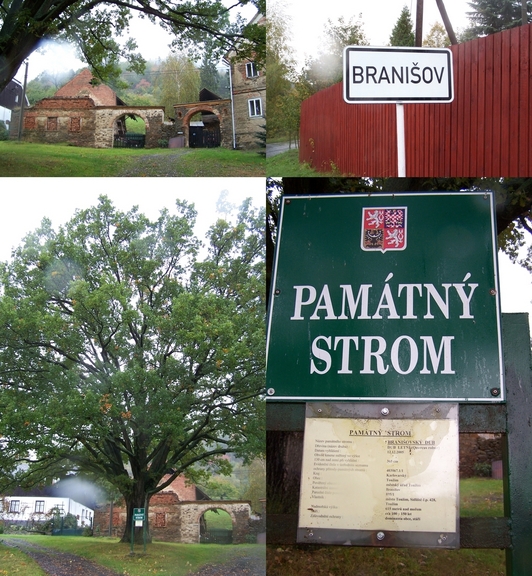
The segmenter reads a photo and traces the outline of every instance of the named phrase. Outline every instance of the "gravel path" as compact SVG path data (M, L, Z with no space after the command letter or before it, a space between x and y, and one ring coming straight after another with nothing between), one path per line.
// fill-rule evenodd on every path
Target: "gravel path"
M126 177L147 177L151 176L168 177L174 177L181 176L179 169L179 158L190 151L181 149L172 154L156 154L136 157L133 163L122 170L117 176Z
M265 546L264 549L255 549L251 551L234 558L230 561L226 563L217 565L207 565L203 567L198 571L190 573L190 576L266 576L266 565Z
M47 548L22 540L13 540L9 539L0 541L4 545L17 548L22 551L34 560L45 572L51 576L120 576L118 573L104 567L99 566L87 560L74 555Z

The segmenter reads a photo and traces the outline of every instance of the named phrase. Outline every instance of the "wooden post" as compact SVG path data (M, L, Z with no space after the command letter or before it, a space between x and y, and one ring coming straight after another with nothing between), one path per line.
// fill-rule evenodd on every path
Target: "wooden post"
M459 409L459 429L461 433L505 433L503 445L504 455L504 490L505 516L492 518L460 518L460 548L506 548L507 576L529 576L532 563L532 462L529 451L532 444L532 384L530 336L527 314L503 314L503 341L507 396L506 404L461 403ZM267 539L269 544L288 545L296 543L299 493L305 412L305 405L302 401L267 404L267 486L268 526Z

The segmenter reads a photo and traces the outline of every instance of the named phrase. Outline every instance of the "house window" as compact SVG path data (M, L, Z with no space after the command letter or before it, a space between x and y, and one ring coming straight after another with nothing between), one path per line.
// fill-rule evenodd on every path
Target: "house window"
M10 503L9 513L19 513L20 511L20 500L12 500Z
M35 128L35 117L27 116L25 116L23 122L25 130L26 129L30 130L34 130Z
M157 512L155 516L155 527L166 527L166 513L161 513Z
M81 130L81 118L77 117L74 117L70 119L70 131L75 132L77 132Z
M250 117L255 117L262 116L262 107L261 100L262 99L258 98L256 99L248 100L249 109L249 113Z
M256 66L254 62L250 62L246 64L246 76L249 78L258 77L259 73Z
M48 117L47 120L47 130L52 131L56 131L57 129L57 122L58 118L56 117Z
M44 513L44 508L45 502L43 501L36 501L35 504L35 513Z

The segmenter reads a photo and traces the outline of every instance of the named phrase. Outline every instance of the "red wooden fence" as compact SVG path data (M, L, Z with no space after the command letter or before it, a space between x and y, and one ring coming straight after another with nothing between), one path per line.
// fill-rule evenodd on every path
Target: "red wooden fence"
M429 104L405 104L406 162L406 175L413 177L521 177L532 176L532 25L527 25L451 47L453 56L455 100L451 103ZM300 160L308 162L319 171L337 170L345 175L379 177L397 176L397 149L395 104L346 104L343 99L341 82L316 94L303 102L301 111Z

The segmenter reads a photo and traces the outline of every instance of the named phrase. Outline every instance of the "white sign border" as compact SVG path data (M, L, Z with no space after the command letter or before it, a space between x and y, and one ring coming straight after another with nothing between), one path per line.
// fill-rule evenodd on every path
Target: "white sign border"
M446 48L404 47L386 47L364 46L346 46L343 52L343 95L344 101L348 104L367 104L420 103L451 103L454 99L453 55L450 49ZM348 60L348 52L358 51L379 53L386 52L402 52L406 54L424 53L422 54L433 53L446 54L448 62L448 96L429 98L422 96L416 96L400 98L388 97L353 97L348 95L350 79Z

